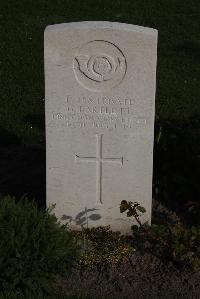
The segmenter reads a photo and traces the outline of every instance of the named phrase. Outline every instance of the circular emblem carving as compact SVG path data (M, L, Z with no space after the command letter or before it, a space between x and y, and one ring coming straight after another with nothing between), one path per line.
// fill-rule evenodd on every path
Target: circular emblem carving
M73 66L75 75L78 82L84 87L90 90L98 92L99 91L104 91L118 85L123 79L126 73L127 66L126 64L126 60L121 50L115 45L107 41L101 40L94 40L82 46L76 56L75 55Z

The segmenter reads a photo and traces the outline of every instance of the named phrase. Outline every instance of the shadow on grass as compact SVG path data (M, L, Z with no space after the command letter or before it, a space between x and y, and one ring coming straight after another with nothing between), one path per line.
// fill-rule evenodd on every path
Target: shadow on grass
M23 145L17 137L0 128L0 191L1 195L5 195L9 194L12 196L20 197L26 193L29 198L34 198L40 207L45 207L45 164L45 148L37 146L29 146Z
M24 123L25 123L30 126L32 125L33 126L38 130L42 132L45 132L45 118L44 114L27 114L25 118L23 119Z
M196 40L185 40L183 41L178 43L176 47L172 48L177 52L175 53L181 53L186 55L192 58L197 62L199 62L200 60L200 42Z
M169 208L174 210L183 220L189 224L199 224L200 214L200 185L199 181L200 177L200 116L195 116L191 119L183 122L173 121L156 121L155 126L154 158L154 171L153 188L154 198L166 204Z

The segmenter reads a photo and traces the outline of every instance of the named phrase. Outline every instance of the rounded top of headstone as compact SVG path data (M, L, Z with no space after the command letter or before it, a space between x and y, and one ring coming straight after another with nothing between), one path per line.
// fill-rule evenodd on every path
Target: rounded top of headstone
M94 29L92 30L99 29L111 29L129 31L135 32L152 35L157 35L157 30L152 28L146 27L130 24L117 22L101 21L83 21L81 22L73 22L50 25L46 27L45 31L52 30L73 29Z

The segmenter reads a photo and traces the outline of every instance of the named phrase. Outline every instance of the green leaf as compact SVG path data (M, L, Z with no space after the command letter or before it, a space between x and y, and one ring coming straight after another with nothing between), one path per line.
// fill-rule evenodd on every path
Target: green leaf
M141 206L137 206L136 209L142 213L145 213L146 211L146 209L145 208Z
M133 212L129 210L127 213L127 217L129 217L133 216Z
M139 231L139 227L137 225L133 225L131 228L133 232L134 234L134 232L138 232Z

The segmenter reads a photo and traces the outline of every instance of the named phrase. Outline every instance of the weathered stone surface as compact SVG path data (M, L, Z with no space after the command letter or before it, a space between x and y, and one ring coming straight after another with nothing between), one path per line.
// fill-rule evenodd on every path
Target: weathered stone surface
M122 200L135 201L145 207L147 212L142 216L141 221L151 221L152 182L153 143L156 67L157 30L126 24L103 22L80 22L48 26L45 31L45 68L46 114L47 168L47 205L56 203L55 212L58 218L71 223L72 227L79 229L83 226L111 225L112 229L129 233L133 219L126 218L126 214L120 214L119 205Z

